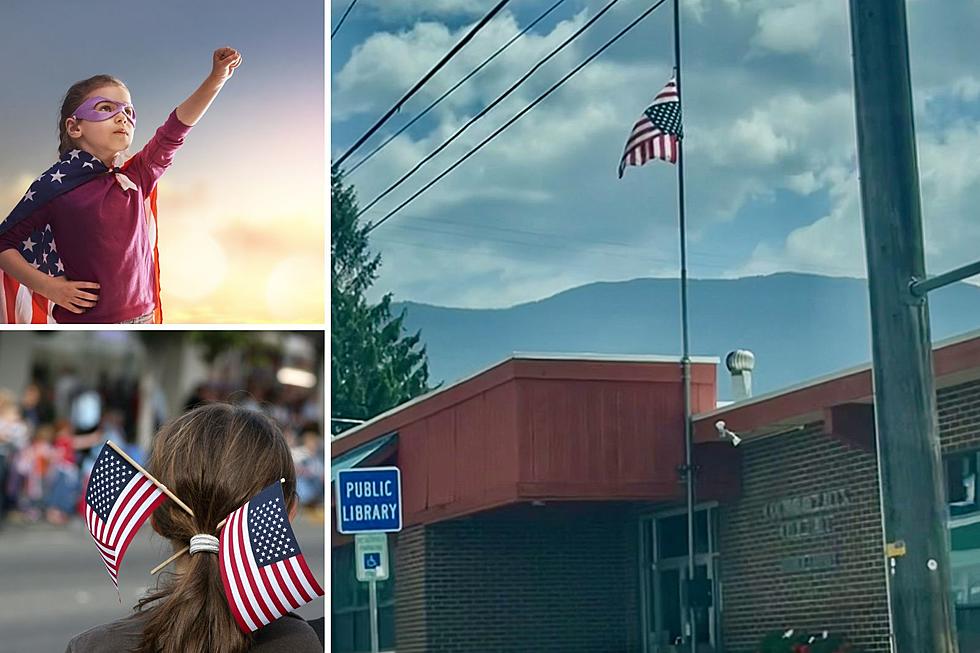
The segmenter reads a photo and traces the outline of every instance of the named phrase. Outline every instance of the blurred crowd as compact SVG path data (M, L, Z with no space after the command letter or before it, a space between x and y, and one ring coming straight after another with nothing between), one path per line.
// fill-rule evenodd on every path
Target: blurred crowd
M66 367L49 383L35 379L19 396L0 387L0 522L45 522L62 526L83 513L84 494L89 475L103 444L110 439L142 466L147 452L137 443L136 427L140 405L140 397L136 381L101 379L95 387L80 382L74 370ZM229 401L264 412L279 423L291 448L297 471L297 491L303 507L322 516L325 468L319 409L308 393L296 393L287 388L256 385L239 392L212 384L201 384L185 402L185 410L211 401ZM169 417L164 409L158 408L154 411L154 430Z

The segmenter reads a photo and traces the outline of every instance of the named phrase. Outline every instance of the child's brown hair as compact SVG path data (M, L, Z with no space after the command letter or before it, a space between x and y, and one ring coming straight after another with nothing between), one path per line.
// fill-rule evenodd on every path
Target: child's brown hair
M112 75L102 74L77 82L71 86L64 97L61 108L59 126L59 156L75 148L75 143L68 134L66 122L85 99L87 95L94 90L103 86L116 85L126 89L125 83Z

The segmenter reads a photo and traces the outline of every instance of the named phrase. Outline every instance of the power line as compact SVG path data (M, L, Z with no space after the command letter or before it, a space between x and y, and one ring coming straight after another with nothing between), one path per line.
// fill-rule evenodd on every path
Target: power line
M393 140L403 133L467 81L475 75L523 35L532 29L566 0L558 0L554 4L522 30L473 70L459 81L409 122L388 138L351 168L346 171L348 175L352 173L386 146Z
M357 217L363 215L381 200L396 189L425 164L445 149L473 124L505 99L539 69L591 26L616 4L620 0L612 0L564 41L538 62L503 93L469 120L448 139L419 162L399 179L371 201L357 213Z
M344 13L331 33L331 38L333 38L339 30L344 22L348 15L356 4L358 0L352 0L348 6Z
M500 0L497 5L486 14L443 58L399 100L388 111L384 116L380 119L345 152L333 165L339 169L343 162L355 151L401 108L404 103L411 97L454 56L507 4L510 0Z
M487 137L462 157L377 222L370 225L365 233L370 233L447 175L527 113L608 48L612 45L663 4L667 0L659 0L649 8L581 63L507 122Z
M409 232L415 231L449 236L481 242L491 242L549 249L565 249L596 254L624 256L607 250L613 248L632 250L637 247L636 243L629 243L570 237L566 235L501 227L490 225L463 225L459 223L422 218L415 218L412 224L400 224L392 227ZM708 250L688 252L690 257L698 259L694 264L700 267L727 269L731 267L732 255ZM440 224L464 228L471 227L497 230L516 234L516 238L497 237L452 230L445 230L414 224L415 220L426 220ZM655 262L676 262L675 258L654 258L644 254L633 254L632 256ZM824 270L834 273L847 274L849 270L836 266L823 266ZM754 257L757 262L774 264L779 262L771 259ZM547 239L546 243L535 240L520 239L520 236ZM450 251L459 252L458 248Z

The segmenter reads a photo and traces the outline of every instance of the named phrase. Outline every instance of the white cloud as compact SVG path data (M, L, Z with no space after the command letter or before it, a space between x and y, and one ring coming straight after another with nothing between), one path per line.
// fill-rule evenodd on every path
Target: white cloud
M843 175L839 168L826 174L834 204L830 213L811 224L792 231L780 245L761 243L755 248L748 262L736 269L733 276L742 276L771 273L789 270L793 271L857 277L865 275L864 241L860 212L860 199L856 174Z
M615 180L615 168L630 126L669 74L670 44L650 40L650 34L670 33L669 11L656 18L605 54L486 147L379 229L373 236L385 259L377 291L394 290L398 298L468 306L503 306L592 281L675 274L677 253L675 169L660 163L629 169L623 181ZM856 147L846 3L761 0L686 1L685 152L690 259L700 276L726 276L792 270L854 276L864 275L864 250L856 167ZM980 236L970 221L970 207L980 205L978 119L973 108L938 130L935 115L918 122L926 237L931 269L949 269L950 262L974 256ZM540 33L527 35L435 112L350 177L363 205L437 146L592 15L580 11ZM374 33L355 48L334 79L334 140L350 142L354 117L374 118L468 28L416 22L406 29ZM980 16L961 8L941 17L914 3L909 6L913 34L912 61L916 98L954 98L958 106L980 99L979 58L965 25L980 26ZM565 52L369 214L375 221L471 148L580 61L638 9L635 2L602 23L607 35L576 40ZM485 58L523 26L507 12L491 23L392 124L392 130Z
M761 10L758 16L758 29L752 41L756 46L782 54L813 53L827 44L828 35L848 30L847 13L847 4L836 0L807 0L782 6L770 6Z

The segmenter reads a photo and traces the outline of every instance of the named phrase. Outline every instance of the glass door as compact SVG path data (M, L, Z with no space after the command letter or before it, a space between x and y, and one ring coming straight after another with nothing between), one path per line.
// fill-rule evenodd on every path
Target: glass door
M693 625L685 607L686 578L688 574L686 513L674 511L641 520L641 559L644 648L644 653L667 653L676 650L673 646L684 645L692 632L698 643L698 650L719 651L718 620L719 588L715 544L715 506L702 506L695 511L695 581L707 582L712 599L695 608Z

